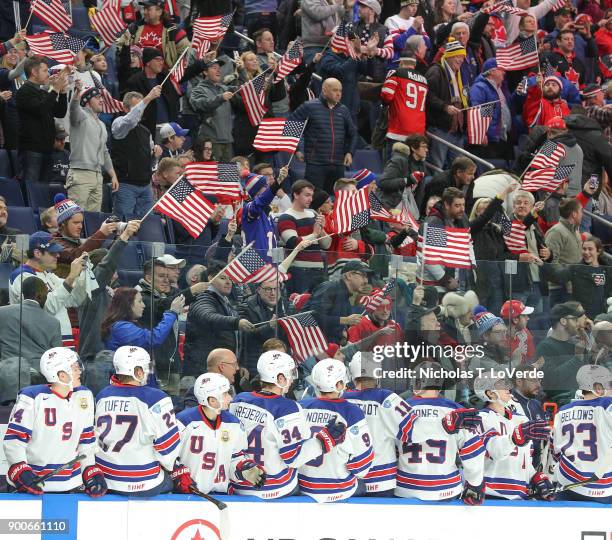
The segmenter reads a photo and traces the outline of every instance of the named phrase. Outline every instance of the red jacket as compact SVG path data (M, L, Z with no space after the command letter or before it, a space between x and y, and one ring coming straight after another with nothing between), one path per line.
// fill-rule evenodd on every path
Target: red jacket
M566 101L560 98L552 101L543 98L539 84L529 88L523 111L523 118L527 126L531 128L537 125L545 125L547 121L555 117L565 117L571 113Z
M348 339L349 343L355 343L370 336L372 334L382 328L376 324L371 320L368 314L361 319L360 323L348 329ZM404 342L404 337L403 332L400 326L393 320L389 319L386 326L391 326L395 329L394 333L377 336L373 342L369 344L367 348L361 348L361 350L372 351L375 346L379 346L392 345L398 342Z
M604 26L595 32L594 37L598 50L599 58L606 55L612 54L612 32L607 30ZM612 72L605 67L601 61L599 61L599 67L604 79L612 78Z

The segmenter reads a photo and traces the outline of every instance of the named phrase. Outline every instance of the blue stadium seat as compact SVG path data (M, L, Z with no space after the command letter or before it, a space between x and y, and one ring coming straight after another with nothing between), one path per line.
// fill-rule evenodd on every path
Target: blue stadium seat
M85 31L91 30L91 27L86 7L80 7L72 6L72 14L73 28L78 30Z
M141 226L137 235L138 240L144 242L159 242L166 243L166 238L164 234L164 229L161 218L158 214L150 214L141 224ZM132 215L125 218L128 220L137 219L137 216Z
M6 199L8 206L25 206L25 204L21 190L21 185L17 180L2 178L0 178L0 195Z
M8 213L7 226L18 229L24 233L28 234L32 234L37 231L37 227L34 212L31 207L15 207L9 206Z
M142 249L140 245L136 242L129 242L125 249L119 262L118 268L122 270L135 270L142 271L143 262Z
M50 183L49 186L49 192L50 200L51 204L53 204L55 196L60 193L61 193L67 196L67 192L63 184L59 183Z
M167 243L173 244L177 243L175 241L175 235L173 223L171 219L169 218L165 218L166 224L165 222L164 229Z
M43 207L44 208L50 207L53 203L49 186L49 184L41 182L33 182L25 179L27 202L33 208Z
M142 270L118 270L118 276L121 286L128 287L135 287L138 283L138 281L142 278L143 274Z
M351 167L355 170L358 170L366 168L375 173L381 173L383 170L383 164L379 152L376 150L361 149L356 151Z
M96 212L86 211L84 213L84 233L87 238L92 235L99 229L102 224L111 214L100 212L101 213Z
M10 158L8 152L4 149L0 149L0 177L8 178L12 178L12 168Z

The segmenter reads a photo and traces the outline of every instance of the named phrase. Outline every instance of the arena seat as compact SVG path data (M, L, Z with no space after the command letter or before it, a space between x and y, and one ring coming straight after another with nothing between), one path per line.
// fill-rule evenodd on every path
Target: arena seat
M383 164L379 152L376 150L363 149L359 150L356 150L351 167L354 170L368 169L377 174L383 172Z
M9 206L8 211L9 213L7 221L7 226L18 229L24 233L28 234L32 234L38 230L37 227L34 212L31 207L23 207Z
M72 6L72 14L73 28L70 30L91 31L91 26L90 21L88 15L88 11L86 7L82 7Z
M119 261L118 268L122 270L136 270L141 271L143 263L143 259L141 246L136 242L129 242L124 251Z
M118 270L118 274L119 282L121 286L128 287L135 287L143 275L142 270Z
M86 237L88 237L95 233L100 227L102 224L111 214L100 212L84 211L84 233Z
M138 240L144 242L159 242L166 243L166 238L164 232L164 228L160 216L156 214L151 214L141 223L141 227L137 235ZM126 217L126 221L134 219L138 219L138 216L131 215Z
M8 206L16 206L21 207L25 206L24 199L21 190L21 186L19 182L15 180L6 178L0 178L0 195L6 199Z
M33 208L41 207L46 208L53 204L53 200L51 196L50 188L48 183L25 180L26 194L28 204Z

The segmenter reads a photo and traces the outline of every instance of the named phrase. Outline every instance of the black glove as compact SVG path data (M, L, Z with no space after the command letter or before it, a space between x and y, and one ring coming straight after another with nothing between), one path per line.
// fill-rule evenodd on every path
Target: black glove
M34 495L42 495L43 491L38 484L39 477L35 474L30 466L24 462L20 462L11 466L8 471L7 476L13 483L18 492L27 493Z
M537 498L543 500L551 501L555 499L555 490L553 485L549 478L541 472L537 472L531 479L530 484L530 492Z
M474 506L483 504L485 497L485 484L484 480L480 486L473 486L467 483L465 483L464 489L462 493L461 498L464 503L468 505Z
M85 488L85 492L91 497L95 498L103 496L107 491L107 485L102 470L97 466L93 465L85 468L82 474L83 483Z
M445 416L442 421L442 425L446 432L450 434L455 434L462 428L473 430L477 428L482 428L482 420L477 409L469 408L460 408L452 411Z
M322 430L316 433L315 437L321 442L324 453L328 453L331 449L345 440L346 432L346 424L336 422L336 417L333 417Z
M238 464L236 472L239 479L248 482L255 487L260 488L265 484L266 478L266 473L263 467L252 460L245 460Z
M512 441L518 446L525 446L529 441L544 440L542 441L548 440L550 433L550 426L548 422L544 420L539 421L530 421L521 424L514 429L512 436Z
M134 37L137 31L139 26L136 22L131 22L127 27L128 32L132 38L133 37Z

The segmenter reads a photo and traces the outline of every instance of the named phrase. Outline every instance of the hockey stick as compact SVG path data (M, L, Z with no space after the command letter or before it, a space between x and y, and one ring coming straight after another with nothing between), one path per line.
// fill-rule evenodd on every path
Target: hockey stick
M201 497L212 503L221 511L227 509L227 505L223 502L209 495L202 492L194 487L190 488L191 493Z
M230 525L229 512L227 512L228 507L225 503L211 496L200 491L194 486L190 488L190 492L212 503L220 510L219 520L219 529L222 538L230 538Z
M44 481L57 474L72 467L73 465L82 460L87 456L84 455L78 455L77 457L65 464L60 466L55 469L44 475L39 477L34 483L37 485L43 485Z
M606 474L612 471L612 453L608 452L606 459L602 460L598 467L596 467L592 477L586 480L570 484L563 486L559 486L555 489L555 493L557 493L568 490L601 480Z

